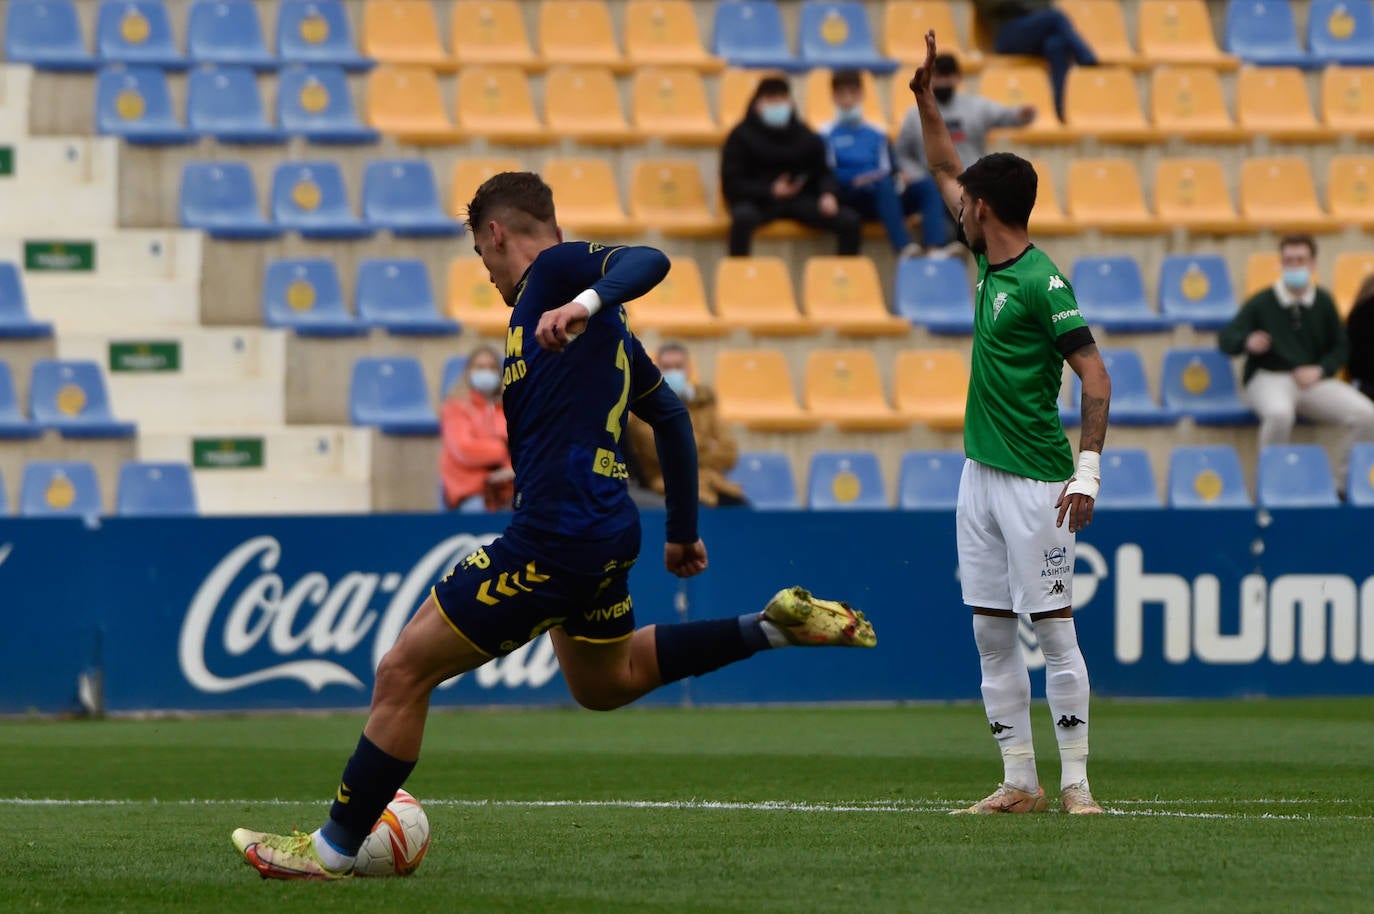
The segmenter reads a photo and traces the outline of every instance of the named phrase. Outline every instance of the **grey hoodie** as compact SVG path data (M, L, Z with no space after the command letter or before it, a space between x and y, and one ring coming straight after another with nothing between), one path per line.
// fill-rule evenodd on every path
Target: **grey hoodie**
M939 109L949 130L962 166L966 168L985 154L987 133L993 128L1018 126L1020 122L1018 109L1008 107L971 92L956 91L949 103L939 105ZM904 117L895 146L895 151L898 167L909 183L928 177L920 116L914 104Z

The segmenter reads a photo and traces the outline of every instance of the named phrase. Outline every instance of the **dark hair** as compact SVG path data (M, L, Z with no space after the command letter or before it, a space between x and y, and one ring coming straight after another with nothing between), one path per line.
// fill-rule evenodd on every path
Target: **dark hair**
M1360 307L1374 300L1374 274L1366 276L1354 297L1351 310L1352 313L1356 307Z
M833 72L831 83L832 90L838 90L844 88L861 89L863 85L862 76L858 70L852 69L840 69Z
M760 98L766 96L791 95L790 85L786 78L776 75L769 75L761 78L750 101L750 107Z
M983 157L967 168L957 179L970 200L982 200L990 206L1000 222L1013 228L1026 228L1035 203L1039 178L1030 162L1012 153L998 152Z
M955 55L946 53L942 53L937 55L934 61L934 75L939 76L957 76L961 75L961 70L959 62Z
M1315 258L1317 254L1317 247L1315 239L1311 234L1303 233L1290 233L1281 237L1278 247L1281 252L1284 248L1292 246L1306 246L1311 256Z
M490 177L479 186L467 208L467 226L474 232L499 212L507 210L517 214L514 218L507 216L516 230L525 229L536 223L555 224L555 212L552 191L539 175L532 172L502 172Z
M680 353L689 358L690 354L687 348L683 343L675 341L668 341L661 344L658 350L656 361L661 360L662 355L666 353Z

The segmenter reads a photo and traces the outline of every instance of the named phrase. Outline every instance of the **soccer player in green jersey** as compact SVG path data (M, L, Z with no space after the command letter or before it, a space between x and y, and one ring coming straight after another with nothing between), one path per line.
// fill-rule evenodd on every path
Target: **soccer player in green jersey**
M973 346L964 438L967 459L960 481L956 519L962 599L972 609L975 640L980 657L984 707L1004 760L1005 778L994 793L960 813L1015 813L1043 811L1048 805L1036 771L1031 732L1029 674L1018 639L1018 616L1029 615L1046 661L1046 690L1061 755L1061 806L1068 813L1101 813L1087 781L1089 683L1071 612L1075 535L1091 521L1100 478L1100 458L1107 426L1111 381L1071 289L1054 262L1028 240L1028 221L1035 201L1037 178L1031 163L1010 153L991 154L963 169L931 88L936 48L934 31L927 33L927 58L910 82L920 115L929 170L978 264ZM1059 418L1057 400L1065 360L1082 380L1082 425L1077 465Z

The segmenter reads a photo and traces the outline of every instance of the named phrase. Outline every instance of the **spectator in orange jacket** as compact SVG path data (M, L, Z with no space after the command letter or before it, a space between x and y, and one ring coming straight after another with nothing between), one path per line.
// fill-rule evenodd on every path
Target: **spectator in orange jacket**
M442 449L439 464L446 506L462 511L505 510L511 506L514 476L507 440L507 430L502 401L501 359L493 348L482 346L471 353L462 379L452 386L443 405L441 416Z

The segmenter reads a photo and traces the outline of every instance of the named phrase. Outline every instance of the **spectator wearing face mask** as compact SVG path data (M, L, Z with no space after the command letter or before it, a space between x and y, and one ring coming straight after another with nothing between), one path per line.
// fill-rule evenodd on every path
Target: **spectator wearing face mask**
M484 345L471 353L463 376L448 392L440 417L442 448L438 461L447 507L461 511L506 510L512 505L514 476L508 445L507 430L502 401L501 361L497 351Z
M739 448L730 429L718 416L714 391L709 386L691 381L691 359L687 349L679 343L669 342L660 347L656 361L663 374L664 381L688 407L698 450L699 502L709 507L747 506L742 488L727 478L726 473L736 465ZM643 486L661 496L665 489L652 428L631 413L628 424L631 457Z
M788 83L781 77L770 76L761 79L742 121L731 130L722 149L721 187L732 217L728 250L731 256L749 256L754 232L760 227L778 219L789 219L836 234L838 255L855 255L860 251L861 219L857 213L839 202L839 187L828 165L825 145L821 138L797 118Z

